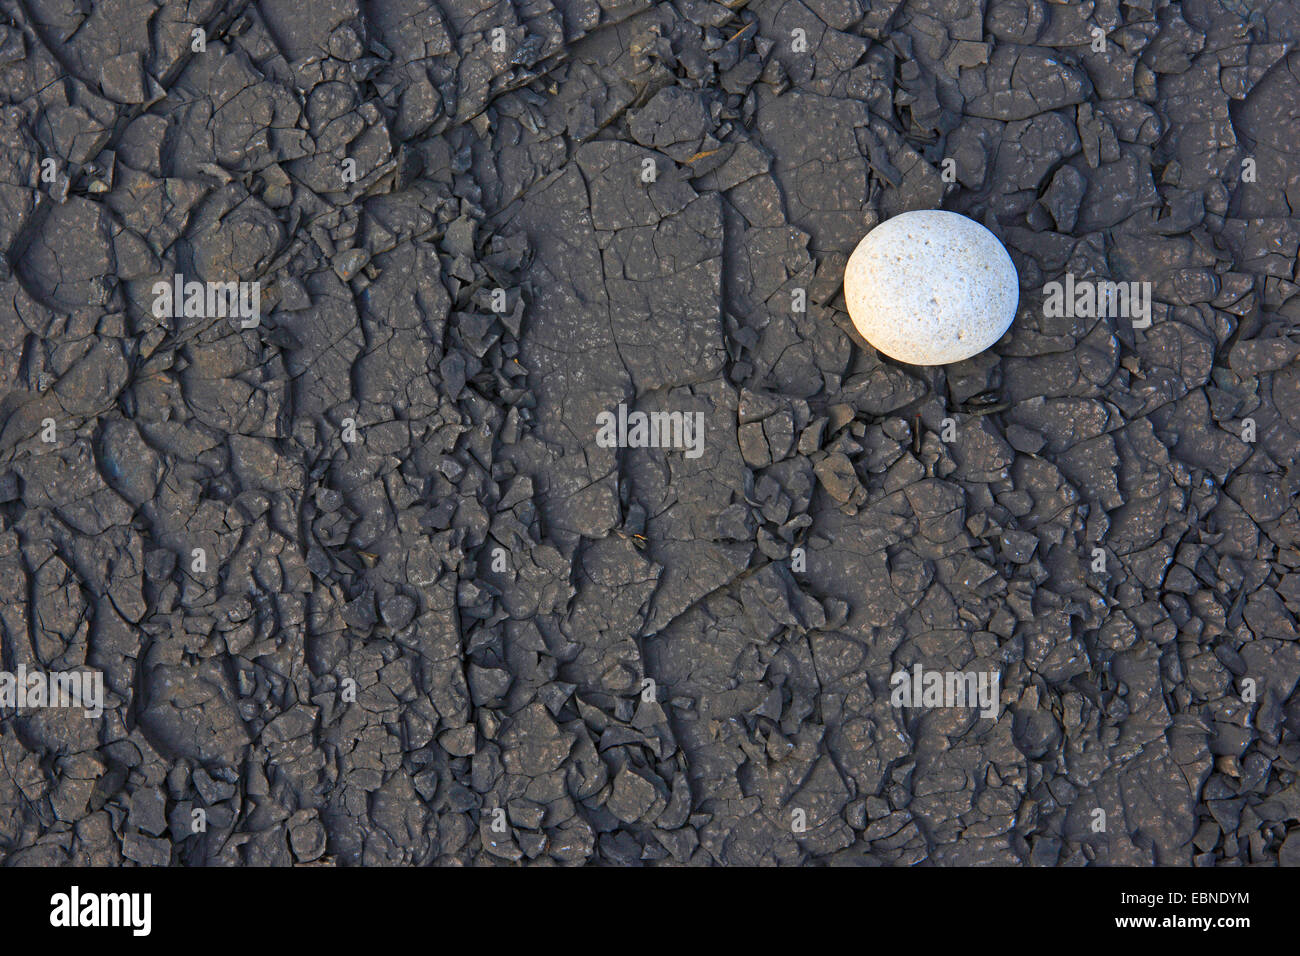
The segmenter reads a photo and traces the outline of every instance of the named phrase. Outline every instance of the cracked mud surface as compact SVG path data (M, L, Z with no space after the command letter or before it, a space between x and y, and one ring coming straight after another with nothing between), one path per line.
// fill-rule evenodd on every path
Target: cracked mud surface
M1057 3L1044 0L679 0L111 2L0 1L0 670L103 672L104 715L52 708L0 715L0 861L10 865L226 864L1300 864L1300 514L1300 12L1286 2L1210 0ZM885 360L853 333L840 287L846 257L869 228L900 211L943 207L986 223L1012 253L1022 298L1013 329L989 353L936 370ZM1046 318L1043 287L1067 274L1152 285L1151 326L1116 317ZM157 316L153 284L175 277L260 283L261 323L249 330L210 315ZM891 674L923 669L1000 674L998 714L891 704ZM596 417L617 407L703 415L703 452L599 446Z

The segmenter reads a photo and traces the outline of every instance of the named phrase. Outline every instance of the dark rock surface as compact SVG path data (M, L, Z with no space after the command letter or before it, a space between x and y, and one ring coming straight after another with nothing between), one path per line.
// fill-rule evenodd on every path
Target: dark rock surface
M127 0L90 4L2 0L0 36L0 670L102 673L103 716L67 709L0 709L0 862L7 864L1196 864L1300 864L1300 259L1300 14L1290 2L1054 0L494 0ZM1010 333L988 353L941 369L883 359L852 330L839 285L848 255L871 226L900 212L944 207L983 222L1006 243L1021 277L1021 308ZM1078 279L1151 283L1150 318L1049 315L1047 283ZM997 675L995 710L893 704L892 675L914 670ZM620 407L703 423L696 450L598 443L598 417ZM258 283L259 321L156 308L155 282Z

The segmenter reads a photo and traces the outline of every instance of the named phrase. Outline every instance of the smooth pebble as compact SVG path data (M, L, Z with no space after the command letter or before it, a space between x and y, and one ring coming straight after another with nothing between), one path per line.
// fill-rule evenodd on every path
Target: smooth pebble
M876 349L897 360L916 365L942 365L972 357L995 344L1010 327L1018 306L1018 275L1010 256L996 236L978 222L956 213L937 210L918 210L898 215L873 228L855 249L846 266L844 288L848 310L858 332Z

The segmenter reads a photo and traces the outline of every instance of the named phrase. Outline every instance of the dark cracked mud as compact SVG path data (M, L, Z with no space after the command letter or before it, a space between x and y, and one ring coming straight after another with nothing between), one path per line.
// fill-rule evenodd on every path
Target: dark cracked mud
M876 0L570 0L0 1L0 635L5 673L103 675L103 710L9 705L0 721L0 861L15 864L1275 864L1300 864L1300 515L1300 45L1300 11L1260 0ZM943 207L984 222L1010 248L1023 288L1014 328L991 352L941 369L884 360L852 331L839 286L847 255L872 225L906 210ZM1048 316L1047 288L1065 280L1151 283L1150 315ZM598 443L598 417L622 407L703 422L697 450ZM995 677L989 710L896 699L895 674ZM257 308L224 317L185 281L256 291Z

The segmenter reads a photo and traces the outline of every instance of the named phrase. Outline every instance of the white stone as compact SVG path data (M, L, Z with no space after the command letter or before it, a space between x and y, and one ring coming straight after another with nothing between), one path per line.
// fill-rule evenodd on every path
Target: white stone
M1018 277L1013 262L998 238L981 224L959 214L936 210L918 210L897 215L871 230L854 251L846 266L844 288L848 311L859 333L876 349L897 360L916 365L939 365L960 361L984 351L998 341L1014 321L1019 296Z

